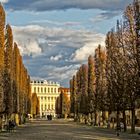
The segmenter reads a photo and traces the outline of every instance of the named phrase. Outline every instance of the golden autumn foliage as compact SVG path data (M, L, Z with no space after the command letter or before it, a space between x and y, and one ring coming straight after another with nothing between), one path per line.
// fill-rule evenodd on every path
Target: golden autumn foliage
M32 94L31 103L31 114L33 114L33 116L37 115L39 112L39 100L36 93L34 93Z
M4 95L3 90L3 77L4 63L4 43L5 39L3 38L5 38L4 34L5 20L5 12L1 4L0 5L0 112L3 112L4 111L3 106Z
M60 95L57 99L56 104L56 113L60 115L60 117L67 117L68 114L69 116L70 110L70 98L68 94L69 90L69 88L65 88L61 87L60 89L59 87Z
M68 97L67 93L63 92L65 93L62 93L62 114L63 114L66 115L64 114L68 115L70 110L70 101Z
M88 77L88 101L92 101L92 105L88 106L88 113L94 112L94 123L96 126L96 115L102 113L101 120L104 125L104 121L108 121L105 117L104 112L107 111L109 116L108 119L111 118L111 113L115 113L116 123L117 127L119 126L122 119L124 127L124 131L128 130L127 129L126 118L128 117L125 112L131 112L128 125L131 125L131 132L135 134L136 116L136 110L140 108L140 0L134 0L133 3L127 6L124 12L122 21L117 20L116 28L111 29L106 36L105 46L104 51L100 44L95 51L94 57L95 55L94 60L91 59L91 55L89 58L93 61L92 63L88 61ZM81 112L81 108L86 108L87 105L84 105L83 99L85 91L82 89L86 89L87 84L85 79L86 71L82 74L82 68L81 66L75 75L76 77L76 88L74 87L75 78L70 79L71 103L71 113L74 113L74 106L76 106L76 115L79 121L79 116L87 113L87 110L82 110L85 112ZM74 100L74 94L76 96L75 103ZM74 91L76 89L76 95ZM122 118L120 118L121 114Z
M6 27L5 42L4 58L4 78L3 76L4 84L4 109L5 107L4 112L8 114L10 113L10 115L13 111L13 106L12 99L13 101L12 90L12 76L11 78L12 72L11 74L12 68L12 55L13 43L13 39L12 30L10 26L11 25L7 25Z
M29 113L30 113L31 103L31 93L30 82L30 78L28 74L27 70L24 65L21 57L20 52L16 43L13 44L13 38L12 29L9 24L5 26L5 12L1 4L0 5L0 113L1 117L4 116L8 119L13 115L11 114L18 114L19 116L20 117Z

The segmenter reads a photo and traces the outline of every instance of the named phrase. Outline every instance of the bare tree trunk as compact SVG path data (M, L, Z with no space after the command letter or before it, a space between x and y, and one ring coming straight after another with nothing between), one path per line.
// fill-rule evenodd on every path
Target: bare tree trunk
M2 114L0 117L0 128L2 131L2 124L3 126L2 121Z
M126 117L125 110L123 110L122 114L123 112L123 122L124 128L124 132L128 131L127 130Z
M84 115L85 123L86 125L87 123L87 115Z
M93 113L91 113L91 125L93 125Z
M105 111L102 111L102 122L104 127L106 123L105 120L106 122L105 115Z
M95 120L94 125L95 126L97 126L97 111L95 111L94 114L94 122Z
M113 118L112 122L113 120L113 124L112 128L114 129L115 128L114 124L115 122L115 118Z
M131 113L132 117L131 122L131 133L135 133L135 108L132 108Z
M119 109L117 109L117 129L121 128L120 127L120 120L119 116L120 114Z

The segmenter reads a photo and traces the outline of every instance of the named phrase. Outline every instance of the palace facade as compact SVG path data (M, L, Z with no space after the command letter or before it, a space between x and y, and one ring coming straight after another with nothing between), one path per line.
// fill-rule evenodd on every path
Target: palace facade
M34 80L32 81L31 82L31 94L36 93L39 101L39 114L41 118L44 117L48 117L46 116L51 114L54 118L56 115L56 101L60 94L59 90L60 86L61 85L55 82L49 82L45 80Z

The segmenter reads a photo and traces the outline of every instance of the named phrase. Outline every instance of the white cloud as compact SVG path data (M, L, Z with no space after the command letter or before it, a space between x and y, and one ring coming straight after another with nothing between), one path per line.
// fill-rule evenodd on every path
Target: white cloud
M0 0L1 3L6 3L10 0Z
M54 25L59 27L70 26L80 26L81 24L82 23L73 21L61 22L55 21L47 20L33 20L35 21L31 21L30 24L47 24Z
M13 29L14 39L17 43L21 51L22 55L34 55L32 56L40 55L42 51L40 46L38 45L40 45L39 42L40 41L38 37L39 36L41 35L39 33L43 31L43 28L39 26L33 26L19 27L13 26ZM37 34L38 32L38 35Z
M82 47L78 49L73 53L71 57L73 60L74 61L83 61L87 60L88 56L90 55L94 55L95 50L98 46L99 44L103 46L104 46L104 37L106 36L102 36L101 38L96 40L96 42L90 42L86 44Z
M62 57L62 55L60 53L59 55L53 56L50 57L50 60L55 61L57 61L61 59Z
M61 46L61 47L77 49L81 48L81 46L85 46L84 45L92 42L96 42L100 43L103 39L102 38L103 35L101 34L97 34L97 33L85 30L80 30L68 29L58 28L54 27L50 28L37 25L27 25L29 26L19 27L13 26L13 31L15 40L18 44L20 47L21 51L23 55L40 55L40 54L51 50L54 51L55 51L55 47ZM55 57L50 58L54 60L60 59L60 55L58 59L57 57L59 56ZM44 46L42 49L42 45Z
M73 76L76 72L77 70L80 66L79 64L74 64L76 65L62 66L57 67L59 66L53 66L51 65L42 67L39 72L39 75L42 77L46 77L42 74L47 73L48 73L47 78L48 80L57 81L61 83L64 81L67 82L65 81L69 82L69 81L68 79ZM41 76L42 75L44 76Z
M32 54L36 55L41 54L41 48L39 46L38 42L34 40L30 40L28 43L27 52L24 52L29 55Z

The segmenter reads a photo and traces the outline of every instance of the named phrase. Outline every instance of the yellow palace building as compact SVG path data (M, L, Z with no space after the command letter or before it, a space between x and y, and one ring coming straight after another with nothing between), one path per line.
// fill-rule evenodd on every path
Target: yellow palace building
M51 114L54 118L56 115L56 104L57 98L58 98L60 94L59 90L60 86L60 84L57 84L59 83L43 80L32 80L31 83L31 94L36 93L39 101L39 114L41 118L44 117L48 117L46 116Z

